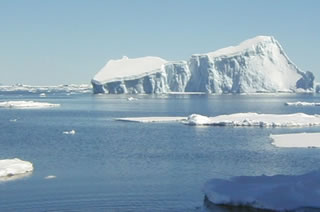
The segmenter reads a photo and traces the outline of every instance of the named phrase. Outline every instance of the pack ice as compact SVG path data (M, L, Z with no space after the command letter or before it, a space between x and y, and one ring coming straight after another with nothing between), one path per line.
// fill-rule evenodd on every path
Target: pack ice
M313 92L314 86L314 75L310 72L303 72L290 60L277 40L270 36L257 36L257 37L247 40L238 45L225 48L216 51L203 54L195 54L187 61L167 61L159 57L152 57L132 58L124 57L118 60L111 60L93 77L92 82L94 93L110 93L114 94L123 93L149 93L192 92L219 93L245 93L268 92Z

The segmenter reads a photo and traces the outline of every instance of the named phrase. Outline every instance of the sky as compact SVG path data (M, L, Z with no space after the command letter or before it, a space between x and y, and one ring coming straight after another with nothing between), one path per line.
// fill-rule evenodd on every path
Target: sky
M219 0L112 0L55 0L51 1L37 0L0 0L0 84L9 85L19 83L33 85L48 85L89 83L95 74L105 65L108 60L121 58L125 56L132 58L146 56L158 56L170 61L175 60L187 60L192 54L210 52L227 46L236 45L245 40L260 35L272 35L278 40L291 60L301 69L312 71L320 82L320 61L318 52L320 48L320 0Z

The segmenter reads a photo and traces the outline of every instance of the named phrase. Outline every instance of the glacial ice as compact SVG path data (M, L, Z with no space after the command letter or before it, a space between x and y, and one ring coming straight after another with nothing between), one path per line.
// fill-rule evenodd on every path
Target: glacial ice
M240 176L229 179L212 179L206 182L203 190L209 202L218 205L241 206L246 206L255 208L282 211L311 208L320 208L320 184L319 180L320 176L320 171L315 171L302 175L286 175L264 176L266 175L258 176Z
M320 133L291 133L289 134L271 134L270 137L273 141L272 143L274 146L281 147L288 147L305 148L320 147Z
M120 121L139 122L143 123L158 122L178 122L189 125L200 125L223 126L247 126L270 127L295 127L320 126L320 115L310 115L302 113L286 114L269 114L247 113L234 113L236 114L221 115L212 117L208 117L201 115L197 114L193 114L187 117L140 117L122 118L118 118L114 120Z
M6 159L0 160L0 181L3 181L10 180L11 177L15 177L15 176L19 177L18 175L26 174L33 171L33 164L30 162L21 160L17 158L13 158L15 159Z
M75 130L71 130L69 131L63 131L63 134L69 135L73 135L77 132Z
M78 93L92 93L92 85L88 84L82 84L78 85L74 84L67 85L49 86L38 86L26 85L19 84L15 85L11 85L13 86L7 85L0 85L0 92L22 92L37 93L41 94L38 96L43 97L45 97L45 94L48 93L64 92L71 93L71 92Z
M58 107L61 105L59 104L55 104L44 102L25 101L7 101L5 102L0 102L0 108L7 108L24 109L38 109L45 108Z
M158 57L146 57L131 59L125 57L119 60L111 60L93 77L92 82L94 93L160 93L183 92L227 93L286 92L309 92L314 90L314 75L310 72L303 72L288 58L280 44L272 36L258 36L243 42L237 46L225 48L212 52L204 54L195 54L187 61L167 61Z

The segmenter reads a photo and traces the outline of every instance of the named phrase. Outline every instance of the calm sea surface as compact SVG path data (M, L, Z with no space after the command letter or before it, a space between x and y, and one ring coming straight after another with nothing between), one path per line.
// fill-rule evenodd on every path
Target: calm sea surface
M83 94L49 93L46 98L40 98L38 93L12 93L0 93L0 101L19 100L41 101L61 104L61 107L46 109L0 109L0 159L16 157L33 162L35 170L30 176L14 181L0 182L0 211L135 211L139 212L150 211L167 211L188 212L207 211L203 205L204 196L202 192L203 185L209 178L227 178L238 175L249 175L300 174L320 168L320 149L297 149L293 148L283 149L272 146L269 134L302 132L320 132L320 127L300 128L220 127L201 127L189 126L177 123L155 123L145 124L113 121L113 118L145 116L187 116L194 113L210 116L240 112L250 112L282 114L300 112L311 114L320 114L320 107L288 107L283 104L288 101L299 101L320 102L320 95L228 95L217 96L197 95L139 95L137 101L128 101L126 95L101 95ZM77 132L73 135L65 135L62 131L69 131L73 129ZM43 179L49 175L56 175L55 179ZM17 118L16 122L9 121Z

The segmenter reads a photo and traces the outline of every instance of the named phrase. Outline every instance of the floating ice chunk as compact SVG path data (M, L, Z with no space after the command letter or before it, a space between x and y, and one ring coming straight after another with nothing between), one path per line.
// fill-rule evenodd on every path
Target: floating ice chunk
M15 159L8 159L0 160L0 180L10 180L10 178L15 176L28 173L33 171L33 164L30 162L21 160L17 158L13 158Z
M320 103L308 102L303 102L297 101L299 102L286 102L285 105L290 106L320 106Z
M16 119L11 119L8 121L12 122L16 122L18 120Z
M305 208L320 208L320 180L319 182L320 175L320 171L315 171L308 174L291 176L286 175L264 176L266 175L258 176L244 176L234 177L230 179L213 179L208 181L204 186L204 192L209 202L217 205L246 206L256 208L280 211L300 209Z
M64 131L63 134L68 134L73 135L77 132L74 130L70 130L72 131Z
M42 93L38 96L42 97L46 97L46 94L44 93Z
M57 107L61 105L59 104L54 104L43 102L25 101L7 101L5 102L0 102L0 108L7 108L24 109L39 109L44 108Z
M234 113L236 114L222 115L212 117L208 117L201 115L193 114L188 117L146 117L124 118L118 118L114 120L121 121L140 122L144 123L157 122L179 122L184 124L193 125L200 125L223 126L246 126L269 127L295 127L320 126L320 115L308 115L303 113L285 114L269 114L247 113Z
M53 179L57 177L53 175L48 175L50 176L47 176L43 179Z
M211 121L209 117L201 115L195 114L191 114L193 115L188 116L186 123L192 125L206 125L210 124Z
M139 99L132 97L128 97L127 100L130 101L134 101Z
M278 147L303 147L307 148L314 147L320 147L320 133L293 133L291 134L279 134L275 135L271 134L270 137L273 141L272 144Z

